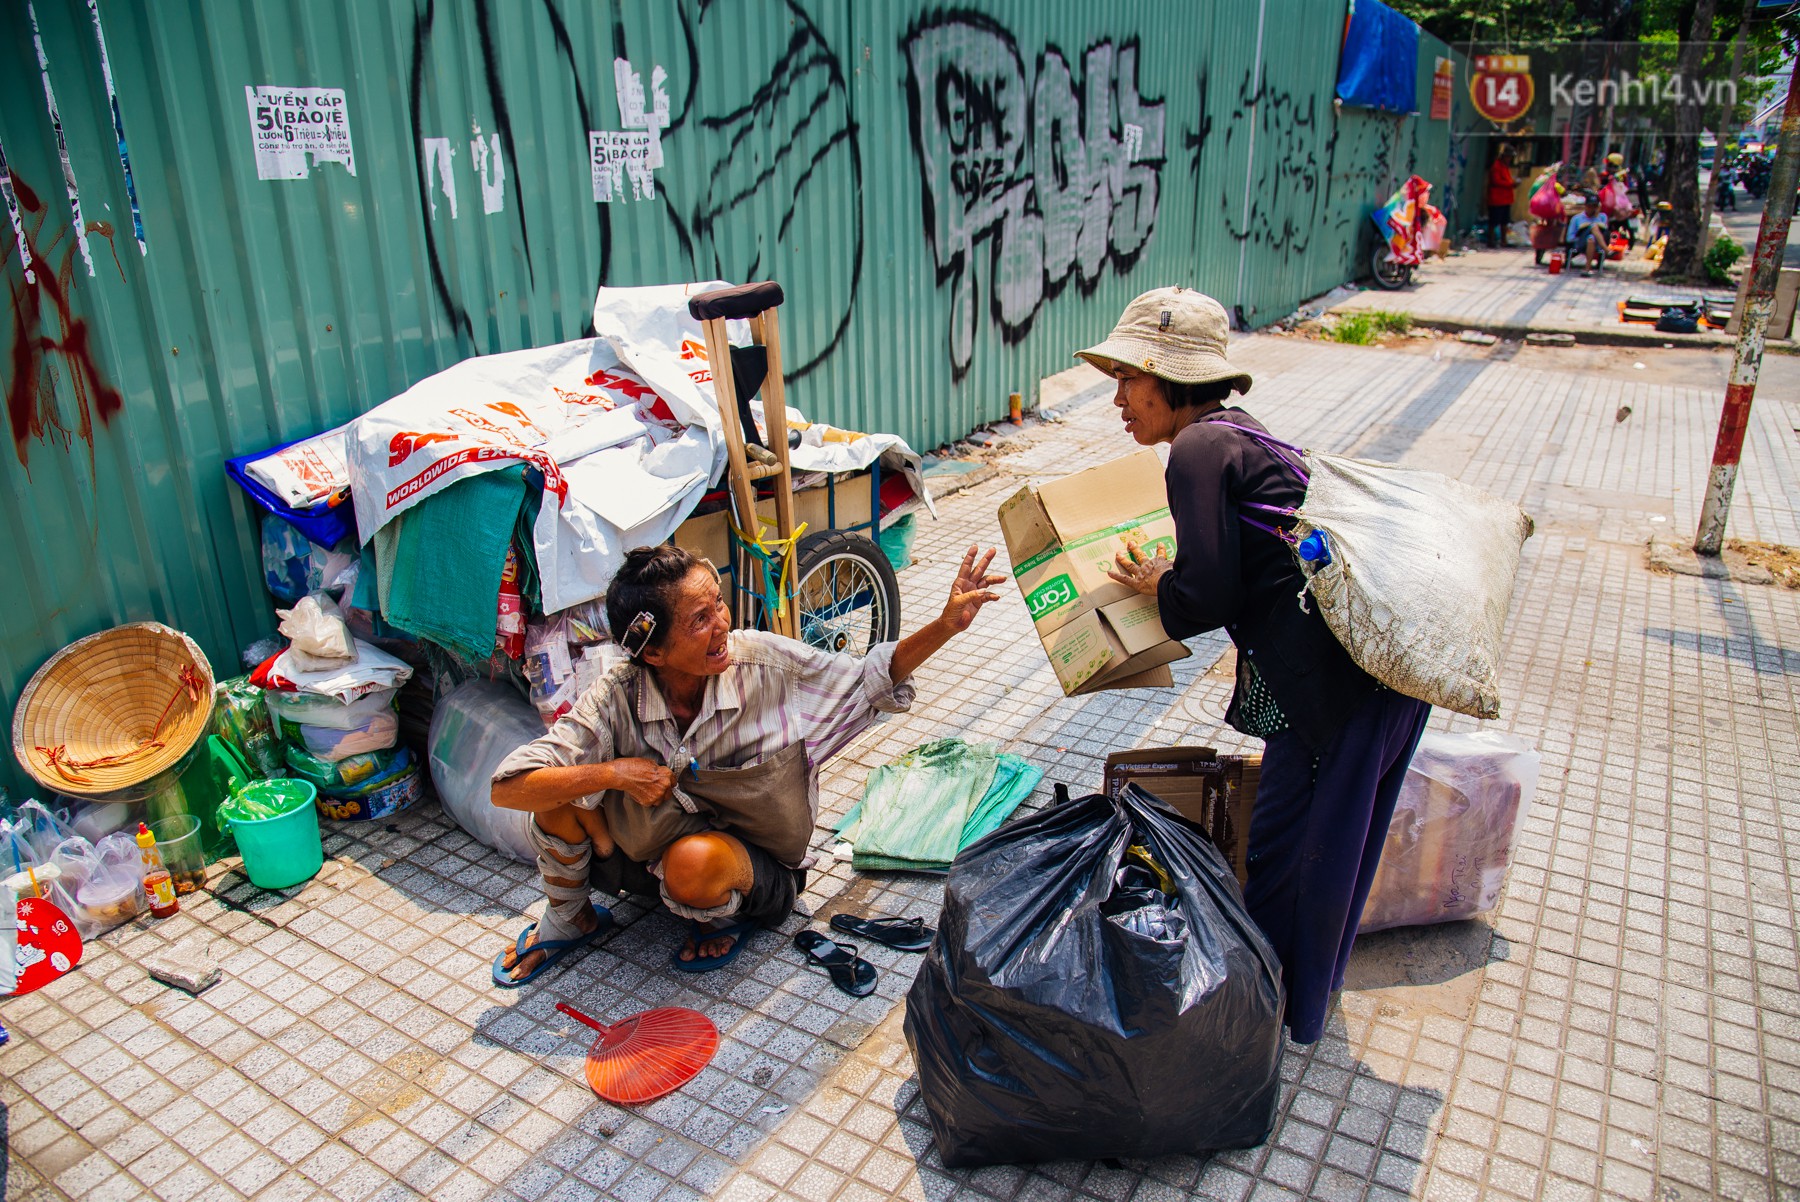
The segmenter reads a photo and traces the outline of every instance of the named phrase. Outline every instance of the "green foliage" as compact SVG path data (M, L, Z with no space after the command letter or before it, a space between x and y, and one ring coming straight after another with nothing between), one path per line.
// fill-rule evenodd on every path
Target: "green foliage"
M1369 310L1340 315L1327 331L1328 337L1338 342L1356 345L1376 345L1383 334L1405 334L1412 328L1412 319L1409 314L1375 310Z
M1453 47L1467 42L1490 42L1514 44L1564 42L1593 38L1601 35L1601 23L1590 10L1595 6L1571 0L1390 0L1392 6Z
M1716 285L1726 286L1732 283L1729 270L1745 252L1744 248L1727 235L1721 235L1706 251L1703 258L1703 269L1709 281Z

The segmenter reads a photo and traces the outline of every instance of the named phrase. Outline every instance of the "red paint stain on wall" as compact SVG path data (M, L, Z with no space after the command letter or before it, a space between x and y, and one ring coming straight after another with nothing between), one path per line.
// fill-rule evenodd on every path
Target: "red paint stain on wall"
M13 339L10 352L6 404L8 424L20 465L28 466L29 442L58 438L68 447L71 434L54 402L58 365L66 372L80 414L75 432L93 454L94 418L106 426L122 408L122 394L103 379L92 354L91 328L85 319L75 318L70 298L73 274L74 242L64 248L59 267L51 268L61 233L40 251L38 243L48 219L48 208L35 192L14 174L13 184L21 210L28 216L24 251L30 255L35 280L9 278Z

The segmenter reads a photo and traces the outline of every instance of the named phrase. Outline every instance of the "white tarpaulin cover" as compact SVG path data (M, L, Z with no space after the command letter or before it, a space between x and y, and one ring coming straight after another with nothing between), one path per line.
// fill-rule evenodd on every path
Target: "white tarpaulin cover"
M405 510L461 478L525 462L543 475L545 493L533 535L545 612L556 612L601 595L628 548L665 541L724 472L725 454L701 327L687 312L688 298L724 284L714 283L599 289L594 312L595 338L471 359L428 378L345 426L348 475L361 543ZM909 478L918 497L926 497L917 456L896 435L876 434L848 443L803 443L790 453L795 472L859 470L882 458ZM747 324L733 321L727 329L734 342L748 342ZM806 420L790 406L790 419Z

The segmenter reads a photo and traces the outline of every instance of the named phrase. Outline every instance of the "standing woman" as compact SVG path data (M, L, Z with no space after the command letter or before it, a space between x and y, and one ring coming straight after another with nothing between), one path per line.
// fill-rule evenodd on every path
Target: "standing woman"
M1505 248L1517 181L1512 168L1514 154L1512 146L1508 144L1501 147L1496 159L1490 168L1488 186L1488 240L1491 248Z
M1171 637L1183 639L1223 627L1239 649L1236 688L1226 718L1236 730L1265 740L1265 759L1251 823L1246 903L1281 960L1288 997L1285 1021L1295 1042L1312 1043L1322 1035L1332 993L1339 989L1405 773L1429 715L1429 704L1392 692L1360 669L1332 634L1315 605L1300 602L1305 581L1286 542L1253 523L1270 524L1269 510L1298 507L1305 491L1288 462L1248 431L1267 432L1252 416L1224 402L1251 387L1251 377L1227 361L1228 320L1221 304L1206 295L1176 286L1145 293L1128 306L1107 341L1076 354L1118 380L1115 400L1127 431L1140 445L1171 444L1164 480L1176 531L1176 558L1119 556L1112 578L1158 600L1162 623Z

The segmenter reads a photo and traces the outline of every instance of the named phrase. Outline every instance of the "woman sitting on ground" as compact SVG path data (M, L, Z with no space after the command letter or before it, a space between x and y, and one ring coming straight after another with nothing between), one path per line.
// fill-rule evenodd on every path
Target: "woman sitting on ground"
M591 904L591 889L656 896L673 912L690 920L690 934L673 956L673 967L688 972L720 968L736 957L749 931L782 923L804 886L817 810L817 767L885 712L905 712L914 698L911 675L998 596L987 587L1006 578L987 573L995 552L969 548L940 617L901 641L878 645L865 658L825 651L767 632L733 629L717 573L707 561L667 545L632 549L607 591L607 620L614 637L598 680L545 735L507 756L494 773L493 804L534 813L530 829L548 902L544 916L493 962L493 980L505 988L523 984L590 942L612 925L609 911Z

